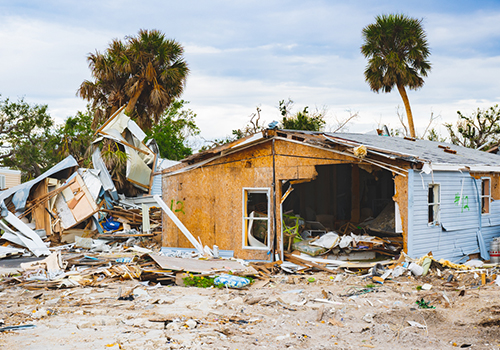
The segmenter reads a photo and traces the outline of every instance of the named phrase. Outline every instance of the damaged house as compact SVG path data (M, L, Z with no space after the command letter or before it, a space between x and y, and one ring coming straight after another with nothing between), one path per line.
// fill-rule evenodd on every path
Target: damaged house
M488 259L488 246L493 237L500 235L500 161L497 155L452 145L428 141L363 134L326 133L267 129L260 133L188 157L180 164L163 171L163 198L192 235L209 247L216 245L222 250L232 250L237 258L270 260L283 258L285 252L293 249L291 243L304 234L312 236L334 230L347 235L350 227L361 229L369 235L399 239L403 250L413 258L432 252L435 257L458 261L473 254L479 254L484 259ZM162 240L163 246L191 248L192 244L168 218L164 215Z

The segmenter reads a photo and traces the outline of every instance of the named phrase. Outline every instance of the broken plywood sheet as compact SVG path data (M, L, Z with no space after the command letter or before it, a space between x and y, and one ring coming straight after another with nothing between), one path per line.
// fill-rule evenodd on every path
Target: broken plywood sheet
M166 257L153 254L148 254L162 269L169 270L202 273L209 273L213 271L243 271L248 268L236 261L228 260L201 260L185 258Z
M61 227L66 230L87 219L98 211L98 207L83 180L79 174L75 173L71 179L69 179L70 186L63 191L57 197L55 205L61 223Z

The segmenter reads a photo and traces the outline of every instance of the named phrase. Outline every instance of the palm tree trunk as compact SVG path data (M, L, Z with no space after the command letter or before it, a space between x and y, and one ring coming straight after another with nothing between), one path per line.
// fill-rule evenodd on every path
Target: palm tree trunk
M410 134L411 138L416 138L416 136L413 119L412 113L408 97L405 89L403 85L397 83L397 87L400 94L403 100L405 107L409 126Z
M144 82L141 80L133 96L131 97L125 110L125 114L129 116L130 116L133 111L134 111L135 105L141 94L144 88Z

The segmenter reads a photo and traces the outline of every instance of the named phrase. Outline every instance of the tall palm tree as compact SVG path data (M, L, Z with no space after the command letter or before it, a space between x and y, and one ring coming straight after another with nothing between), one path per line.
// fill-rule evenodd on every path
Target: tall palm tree
M427 59L430 54L426 34L422 26L422 20L411 18L402 14L391 14L376 16L376 22L365 27L362 32L364 43L361 47L361 53L369 60L364 73L366 79L372 91L378 92L382 91L388 93L396 86L404 102L411 136L416 137L412 113L405 87L415 90L423 86L424 82L422 77L426 77L431 68L430 63Z
M84 81L77 92L79 96L92 102L92 107L97 111L93 126L100 123L107 118L122 105L127 103L125 113L134 119L141 128L149 130L175 98L180 97L184 89L189 69L183 57L184 50L182 46L174 40L166 39L164 34L157 30L145 30L141 29L136 37L132 36L125 37L124 42L115 39L104 53L97 52L89 54L88 59L94 81Z

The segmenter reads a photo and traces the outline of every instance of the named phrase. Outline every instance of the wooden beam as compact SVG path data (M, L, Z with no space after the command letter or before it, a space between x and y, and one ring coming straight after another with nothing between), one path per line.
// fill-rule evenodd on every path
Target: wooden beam
M354 223L358 223L360 219L360 188L359 167L357 164L353 164L351 174L351 217L350 221Z

